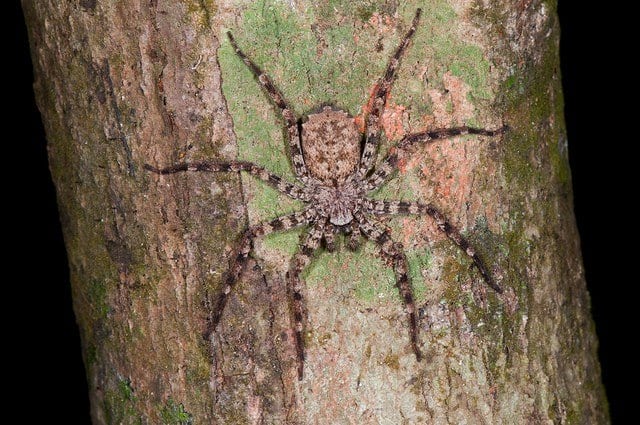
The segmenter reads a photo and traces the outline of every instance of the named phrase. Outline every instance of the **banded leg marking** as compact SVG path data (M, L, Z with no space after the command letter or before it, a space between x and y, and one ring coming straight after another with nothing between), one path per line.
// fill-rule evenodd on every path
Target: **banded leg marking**
M396 279L396 284L408 315L410 342L417 361L421 361L422 355L419 349L417 315L412 289L408 274L408 262L401 244L393 241L389 230L381 223L370 220L361 215L359 218L361 231L368 239L376 243L380 251L381 256L393 267Z
M157 168L148 164L143 165L145 169L152 172L163 175L172 174L188 171L199 172L199 171L212 172L236 172L245 171L263 181L280 192L294 199L307 200L305 193L300 186L285 181L281 178L262 167L250 162L242 161L203 161L190 163L185 162L176 164L165 168Z
M467 256L471 258L486 284L498 293L503 293L502 288L496 283L482 259L478 255L473 248L456 227L452 225L440 211L432 205L415 202L374 200L367 199L364 204L367 212L377 215L428 215L432 217L440 230L464 252Z
M277 231L282 231L305 225L309 223L311 218L308 211L305 211L293 213L285 216L279 217L267 222L260 223L247 229L244 233L232 260L231 266L227 274L222 288L218 295L209 325L204 335L207 340L218 325L227 302L230 293L242 274L250 252L251 252L253 239L259 236L264 236Z
M393 172L397 170L398 156L397 149L406 150L418 143L428 143L453 137L468 134L488 136L496 136L504 133L508 129L507 125L495 130L490 130L471 127L464 126L452 128L439 129L412 134L404 137L398 144L395 149L391 149L387 155L376 168L375 172L366 180L365 187L367 191L372 191L381 187Z
M268 75L261 70L238 46L231 33L227 32L229 40L236 53L243 61L252 72L275 105L279 108L287 129L289 150L295 174L297 178L304 180L308 174L300 145L300 137L298 127L298 121L295 114L285 101L282 94L273 83Z
M421 9L417 9L410 28L404 36L400 44L388 64L384 75L377 85L371 101L371 110L368 115L366 121L366 141L363 149L359 171L359 177L365 176L372 167L380 137L381 129L381 125L380 121L385 107L388 95L395 80L396 74L400 61L408 46L410 41L416 30L421 14Z
M405 149L416 143L427 143L439 140L446 139L462 135L472 134L472 135L495 136L502 134L509 129L506 125L497 129L493 130L464 126L458 127L438 129L416 133L406 136L397 144L399 148Z
M301 277L302 272L310 263L314 253L319 246L325 230L326 221L317 221L309 230L304 241L299 250L292 259L291 268L287 276L290 293L295 336L297 368L298 379L302 380L303 376L305 355L304 348L304 302L302 294L303 284Z
M358 223L355 219L350 225L350 232L347 247L352 251L356 251L360 247L361 243L361 238L362 234L359 227Z
M334 252L336 248L335 241L336 228L332 223L327 222L323 234L323 238L325 243L325 247L328 252Z

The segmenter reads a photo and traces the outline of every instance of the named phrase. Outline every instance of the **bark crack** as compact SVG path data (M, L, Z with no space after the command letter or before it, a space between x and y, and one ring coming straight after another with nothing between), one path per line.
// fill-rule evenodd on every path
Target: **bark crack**
M135 168L133 163L131 146L129 144L128 136L123 129L123 122L122 113L117 100L112 79L109 61L106 58L103 62L104 66L104 75L106 79L109 98L116 120L116 131L117 135L109 138L112 140L118 140L122 143L122 147L124 151L126 160L127 170L130 177L135 177Z

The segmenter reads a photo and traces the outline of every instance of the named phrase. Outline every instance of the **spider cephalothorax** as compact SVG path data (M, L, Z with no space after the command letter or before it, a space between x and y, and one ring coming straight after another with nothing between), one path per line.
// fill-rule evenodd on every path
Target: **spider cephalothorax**
M341 232L349 234L348 248L356 249L363 237L374 242L378 246L381 257L394 269L397 286L408 314L411 345L417 359L421 358L418 341L417 315L408 274L408 263L401 244L393 240L388 228L374 217L381 215L396 215L400 214L429 215L443 233L473 260L484 281L497 292L502 292L501 288L496 284L484 263L467 241L435 206L426 203L371 199L366 194L380 188L397 169L397 150L409 150L413 145L465 134L492 136L500 134L507 128L488 130L463 126L415 133L405 136L375 168L374 163L382 130L380 121L400 61L418 24L421 11L418 9L410 27L390 61L383 77L376 86L370 103L371 109L365 120L365 135L360 133L353 119L344 111L327 106L310 115L299 130L299 121L269 77L242 52L229 32L228 37L236 53L252 71L268 96L279 109L287 129L289 153L297 183L290 183L252 163L241 161L207 161L177 164L161 169L146 164L146 169L159 174L171 174L184 171L236 172L245 171L269 184L285 195L304 202L306 206L303 210L252 226L244 232L218 297L207 335L214 330L219 322L230 292L242 273L255 237L296 227L308 226L308 231L292 261L287 277L288 292L291 299L292 318L295 324L298 377L302 379L304 360L304 314L302 273L323 240L328 250L334 250L334 233Z

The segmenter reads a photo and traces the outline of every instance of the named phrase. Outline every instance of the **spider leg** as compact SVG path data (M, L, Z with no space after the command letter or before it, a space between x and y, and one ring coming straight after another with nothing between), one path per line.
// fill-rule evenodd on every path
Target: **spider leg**
M438 140L445 139L461 135L470 134L488 136L494 136L502 134L509 128L505 125L497 129L493 130L464 126L449 128L443 128L411 134L403 138L398 144L399 147L405 149L416 143L426 143Z
M336 248L335 242L335 238L336 228L332 223L327 222L323 234L323 239L325 243L325 247L328 252L334 252Z
M389 229L381 223L367 218L361 214L358 218L360 224L360 228L365 237L375 242L379 249L382 257L393 267L396 278L396 283L407 312L409 321L409 329L411 345L416 357L417 361L421 361L422 355L419 349L418 336L418 330L416 308L411 285L408 274L408 262L401 243L394 242L391 237Z
M485 264L469 243L462 235L457 228L452 225L441 212L432 205L415 202L374 200L367 199L364 204L368 213L379 215L400 215L404 214L419 215L429 215L434 219L439 229L463 251L467 256L471 258L487 285L498 293L503 293L502 288L496 283Z
M282 94L273 83L268 75L261 70L238 46L231 33L227 32L229 40L235 52L252 72L275 105L279 108L287 129L289 150L295 175L300 179L305 181L307 174L307 170L300 145L300 138L298 126L298 121L293 111L286 102Z
M227 172L236 172L245 171L261 180L265 182L280 192L294 199L306 200L308 198L300 186L284 181L278 176L255 164L243 161L203 161L201 162L185 163L180 163L164 168L157 168L148 164L143 165L146 170L162 175L171 174L187 171Z
M277 231L282 231L308 224L311 220L311 216L308 210L297 212L254 225L246 230L242 236L240 242L232 260L231 266L226 276L222 289L219 293L216 301L214 310L207 329L204 335L205 339L208 339L218 325L230 293L242 274L245 265L252 247L253 239L258 236L264 236Z
M381 129L381 125L380 121L386 104L388 95L395 79L400 60L405 52L418 24L421 13L421 9L417 9L410 28L404 36L400 44L388 64L384 75L376 87L370 103L371 109L366 120L366 139L361 158L359 170L359 176L364 177L371 169L380 137Z
M405 150L411 147L417 143L431 143L435 141L462 135L470 134L488 136L496 136L504 133L509 127L504 126L495 130L490 130L471 127L463 126L459 127L440 129L416 133L406 136L397 144L396 149L391 149L387 155L381 162L372 175L366 180L365 187L367 191L371 191L380 188L386 181L389 176L397 169L398 157L397 149Z
M350 223L350 229L349 238L347 246L350 251L356 251L359 247L361 243L361 237L362 235L358 224L355 220Z
M314 223L308 232L298 251L293 258L291 268L287 274L287 278L291 300L292 312L294 323L297 363L298 380L302 380L303 375L305 355L304 350L304 303L302 294L303 284L301 277L302 272L311 261L313 254L319 246L325 230L326 220L321 220Z

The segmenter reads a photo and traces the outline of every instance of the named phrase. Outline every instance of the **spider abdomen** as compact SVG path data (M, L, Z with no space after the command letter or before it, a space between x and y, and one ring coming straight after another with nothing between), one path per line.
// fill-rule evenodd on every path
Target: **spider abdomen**
M319 113L310 114L307 121L302 126L302 148L304 159L310 175L323 182L334 186L342 184L351 175L355 173L359 165L361 136L352 117L342 110L336 110L326 105Z

